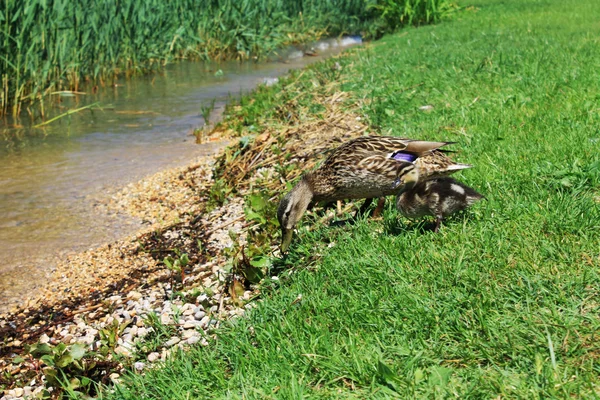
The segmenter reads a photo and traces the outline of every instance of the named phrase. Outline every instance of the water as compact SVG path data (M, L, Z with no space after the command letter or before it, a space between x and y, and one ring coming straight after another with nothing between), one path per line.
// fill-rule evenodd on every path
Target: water
M297 51L290 51L285 62L212 64L183 62L169 66L164 74L119 82L115 87L100 88L96 93L61 98L60 108L51 110L55 116L68 110L100 102L104 110L84 110L61 119L42 128L21 127L13 121L0 126L0 214L0 308L16 301L46 279L57 258L68 252L85 250L116 239L139 229L138 221L114 215L101 215L93 207L91 199L105 192L166 168L188 164L194 158L211 153L217 144L197 145L191 131L203 125L202 108L214 102L216 114L231 97L250 90L260 83L268 82L292 69L301 67L340 51L340 41L318 42L315 47L319 55L315 57L300 57ZM345 47L358 41L346 41Z

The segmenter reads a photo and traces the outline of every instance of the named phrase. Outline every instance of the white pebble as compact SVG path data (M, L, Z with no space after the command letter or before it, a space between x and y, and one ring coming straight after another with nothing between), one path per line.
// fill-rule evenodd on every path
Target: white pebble
M182 340L178 337L174 336L166 342L165 343L165 347L171 347L176 344L180 342Z
M141 327L137 329L137 336L141 338L147 335L148 333L148 329L144 328L145 327Z
M129 293L127 297L132 300L136 301L142 298L142 294L136 291L133 291L129 292Z
M170 316L166 313L162 313L160 318L163 325L167 325L171 323L172 323L172 320Z
M160 357L160 354L156 352L151 352L147 357L147 358L149 362L153 362L157 361Z
M183 338L185 339L189 339L189 338L194 336L198 336L200 334L195 330L193 329L183 330Z
M200 339L200 337L198 336L193 336L187 339L187 343L190 345L196 344Z

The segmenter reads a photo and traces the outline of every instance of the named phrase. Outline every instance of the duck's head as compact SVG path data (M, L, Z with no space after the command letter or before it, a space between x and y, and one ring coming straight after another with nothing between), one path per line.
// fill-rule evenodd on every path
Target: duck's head
M395 184L395 186L401 188L401 192L403 192L411 189L415 186L419 179L420 175L418 167L411 163L407 162L399 169Z
M313 198L313 192L306 177L304 177L280 202L277 213L278 218L282 233L281 249L282 253L286 252L292 239L295 226L307 209Z

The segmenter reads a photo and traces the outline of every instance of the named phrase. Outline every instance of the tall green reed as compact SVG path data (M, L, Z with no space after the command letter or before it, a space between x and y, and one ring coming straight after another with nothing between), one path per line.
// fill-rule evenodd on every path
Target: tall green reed
M371 39L407 23L435 22L447 11L450 0L307 0L301 1L271 0L6 0L0 10L0 74L2 85L0 93L0 114L19 114L23 105L36 103L55 90L78 90L82 83L104 84L113 82L117 76L144 73L160 67L176 59L238 59L261 58L283 46L315 40L326 35L360 34Z

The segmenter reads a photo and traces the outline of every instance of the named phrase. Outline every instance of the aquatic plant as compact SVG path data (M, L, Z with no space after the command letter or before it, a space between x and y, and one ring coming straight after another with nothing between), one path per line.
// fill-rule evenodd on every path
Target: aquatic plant
M148 72L176 59L240 59L261 58L288 44L309 42L325 35L360 34L369 37L375 37L404 23L432 22L439 19L450 0L310 0L299 2L280 0L175 0L166 2L160 0L80 1L58 0L6 0L0 10L0 115L8 113L18 115L24 105L38 104L37 113L43 116L45 98L60 90L78 90L85 81L97 85L114 83L116 76Z

